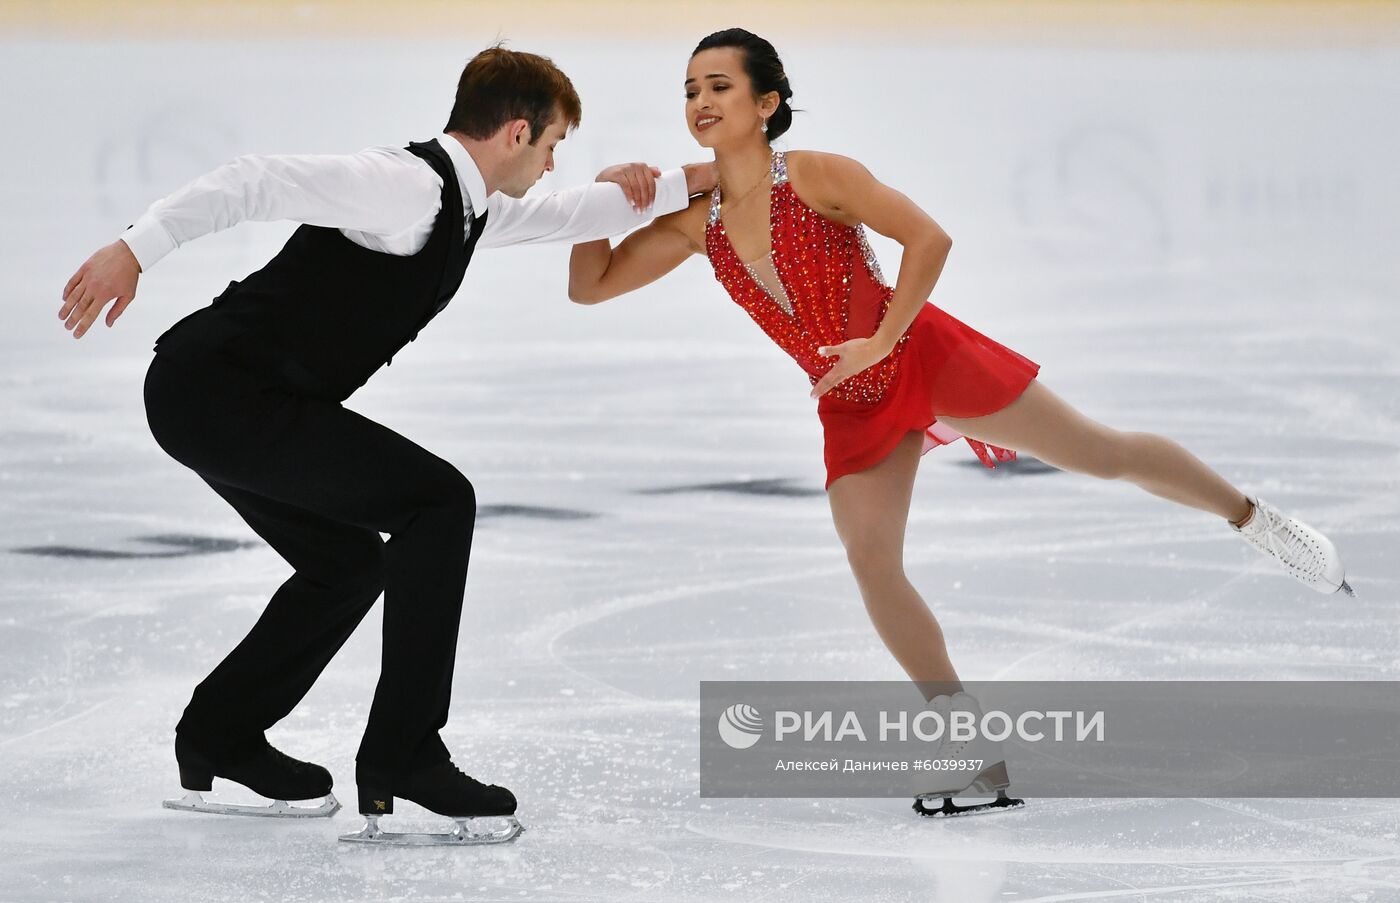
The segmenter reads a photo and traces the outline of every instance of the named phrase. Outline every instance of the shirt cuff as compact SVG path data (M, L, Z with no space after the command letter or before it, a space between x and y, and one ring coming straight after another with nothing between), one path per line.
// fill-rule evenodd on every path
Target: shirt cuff
M687 190L687 181L683 169L677 168L664 171L657 181L657 192L650 212L653 217L658 217L687 208L690 199Z
M169 233L152 214L146 213L119 237L127 244L141 268L142 272L149 270L153 265L176 248L176 243Z

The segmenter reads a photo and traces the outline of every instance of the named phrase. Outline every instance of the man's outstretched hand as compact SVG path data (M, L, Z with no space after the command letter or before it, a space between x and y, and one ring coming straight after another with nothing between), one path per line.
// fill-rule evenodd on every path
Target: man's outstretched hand
M73 332L74 338L81 338L94 323L108 302L116 300L106 318L107 327L111 327L132 301L135 295L141 267L125 242L118 240L95 252L73 275L65 286L59 316L64 321L64 327Z
M656 195L656 182L661 173L658 168L642 163L627 163L609 167L599 174L596 181L603 182L613 182L621 186L628 201L637 212L643 212L652 206ZM710 193L717 184L717 165L713 162L687 164L682 167L686 182L687 196Z
M661 172L658 168L642 163L628 163L608 167L599 174L596 181L601 182L612 182L621 186L628 201L635 210L640 213L651 207L655 199L656 191L656 181Z

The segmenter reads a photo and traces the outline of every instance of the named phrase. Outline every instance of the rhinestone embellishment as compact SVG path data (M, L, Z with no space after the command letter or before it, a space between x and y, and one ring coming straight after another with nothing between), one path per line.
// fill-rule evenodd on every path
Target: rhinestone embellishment
M854 267L863 265L879 293L880 319L887 313L893 291L886 283L863 229L830 221L805 204L790 186L784 152L773 152L770 197L771 263L786 296L781 300L770 293L752 267L738 259L720 218L721 196L718 187L712 194L706 233L706 249L717 280L764 332L802 367L814 385L836 362L819 354L817 348L846 342ZM847 401L872 405L878 403L898 372L899 360L908 340L905 334L887 357L832 389L827 395Z

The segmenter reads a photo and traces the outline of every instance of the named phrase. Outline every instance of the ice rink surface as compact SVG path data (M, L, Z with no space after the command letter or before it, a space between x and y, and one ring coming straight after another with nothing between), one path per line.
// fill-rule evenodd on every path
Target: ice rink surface
M464 58L496 37L489 27L448 39L1 39L0 293L0 901L722 901L1400 900L1400 809L1394 800L1029 800L1024 812L920 823L905 800L723 800L698 797L697 682L706 679L900 679L867 620L822 497L821 435L803 376L730 301L698 258L652 288L595 309L568 303L565 247L480 252L453 306L349 404L448 458L474 481L482 504L446 739L466 772L514 788L529 832L510 847L436 850L351 848L334 840L360 823L353 811L300 825L166 812L158 802L177 793L172 729L191 688L247 630L288 569L199 480L159 451L145 427L140 391L153 337L271 255L291 226L251 224L188 246L152 269L119 326L74 343L54 315L68 274L162 194L241 152L341 152L435 136ZM932 212L957 243L935 302L1043 365L1043 382L1101 422L1175 437L1235 481L1329 532L1346 557L1357 599L1317 596L1279 575L1209 516L1029 462L987 473L963 445L932 451L922 465L908 536L908 570L941 621L964 679L1399 679L1400 493L1399 40L1351 46L1007 45L916 34L863 42L807 31L775 39L802 107L785 146L849 153ZM586 114L544 187L587 181L608 162L699 160L682 121L681 72L701 29L681 41L512 33L512 47L550 53L579 86ZM283 750L327 764L353 810L353 757L378 670L378 608L296 711L269 736ZM893 275L898 249L879 239L875 249Z

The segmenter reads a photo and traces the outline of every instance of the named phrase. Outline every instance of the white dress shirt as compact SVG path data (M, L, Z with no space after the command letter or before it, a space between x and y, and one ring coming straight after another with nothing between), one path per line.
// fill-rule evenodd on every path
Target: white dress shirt
M363 247L399 256L414 255L426 245L441 205L442 180L424 160L401 148L380 145L349 155L303 155L243 156L196 179L154 204L121 236L144 271L183 243L243 222L284 220L339 229L348 239ZM670 169L659 178L654 205L640 214L632 208L618 184L596 182L536 197L516 199L497 192L488 196L481 172L464 146L450 135L437 139L453 162L467 219L484 211L490 213L477 247L553 242L576 243L616 235L688 205L684 171Z

